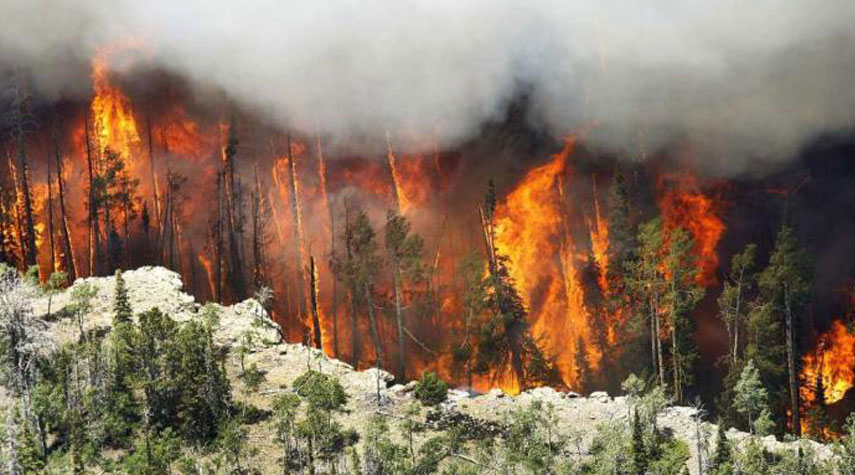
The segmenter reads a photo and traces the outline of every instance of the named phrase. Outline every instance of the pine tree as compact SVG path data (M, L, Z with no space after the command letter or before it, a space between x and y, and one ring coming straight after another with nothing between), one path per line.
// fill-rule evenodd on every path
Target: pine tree
M423 278L422 259L424 243L420 236L410 233L410 224L404 217L394 211L390 210L388 214L385 229L385 244L390 257L393 272L395 311L398 344L397 375L402 381L406 381L406 342L404 333L405 329L403 310L404 302L405 282L417 282Z
M677 402L682 403L686 386L692 383L692 367L697 356L697 352L694 341L694 322L690 314L704 295L705 289L696 283L699 270L696 257L692 252L693 241L686 231L676 227L668 233L666 241L667 248L664 258L664 276L666 285L663 300L671 338L672 391Z
M374 305L374 286L376 277L381 265L375 233L366 213L360 210L353 221L347 216L343 237L345 242L346 254L334 256L334 267L338 276L349 287L351 295L352 313L351 330L353 359L357 362L360 351L359 346L357 319L357 310L360 304L364 306L369 319L369 332L375 352L375 363L379 365L384 361L383 347L379 337L379 332Z
M727 438L723 421L719 421L717 437L717 445L711 468L714 475L730 475L732 472L731 462L732 454L731 444Z
M755 279L753 274L755 261L756 245L750 244L745 247L743 251L733 256L729 273L721 294L718 299L719 317L725 324L729 338L728 343L729 349L728 353L731 366L740 358L739 350L742 343L740 339L740 333L744 324L744 318L748 311L748 296L752 289Z
M113 325L116 326L123 324L131 323L133 314L129 299L128 293L121 269L117 269L115 273L114 315L113 320Z
M647 471L649 464L649 455L645 446L643 428L637 409L633 414L632 429L632 443L631 447L634 473L636 475L644 475Z
M753 360L749 360L742 371L740 379L736 385L735 392L734 405L737 411L747 416L750 430L752 434L755 432L755 422L754 418L760 415L763 410L767 409L768 393L762 382L758 371L754 364Z
M774 249L770 257L768 266L761 272L758 282L761 296L769 306L769 312L784 325L784 341L786 349L786 364L788 379L787 387L790 399L790 424L795 434L800 434L801 426L798 373L799 373L798 363L799 359L796 336L805 317L806 307L811 291L811 272L806 254L800 247L791 227L783 225L777 236Z
M22 248L25 268L37 264L37 254L34 209L31 187L29 177L29 160L26 146L27 136L31 134L36 126L36 121L28 111L31 99L23 78L21 72L16 70L8 94L12 100L5 118L16 144L17 154L16 175L19 182L15 184L19 192L19 205L24 217L23 225Z
M659 385L664 387L666 383L662 344L660 340L661 328L660 314L666 284L660 263L662 248L664 243L660 218L656 218L641 224L638 229L638 250L636 258L626 263L626 283L629 296L632 304L630 308L637 312L634 317L639 323L641 329L645 323L648 327L651 351L650 359L652 371L658 378Z

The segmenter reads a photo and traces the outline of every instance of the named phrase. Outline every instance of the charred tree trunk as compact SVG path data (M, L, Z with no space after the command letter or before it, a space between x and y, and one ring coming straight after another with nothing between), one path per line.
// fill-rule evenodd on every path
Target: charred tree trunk
M85 113L84 128L87 160L88 182L88 219L89 247L89 275L94 276L98 274L100 269L100 259L101 253L99 220L98 215L99 209L95 193L95 167L90 134L90 125L89 112L87 108Z
M332 208L327 190L326 175L326 168L321 139L319 132L316 136L316 146L318 165L318 173L323 200L328 214L330 235L330 245L329 252L334 255L335 245L335 237L334 218ZM337 279L332 278L332 298L330 311L332 322L332 346L333 356L339 358L338 323L338 284Z
M148 149L149 167L152 190L153 211L156 218L155 225L155 229L158 230L162 224L158 221L160 214L160 199L154 159L152 133L151 118L149 114L147 118L147 129Z
M339 344L338 313L338 284L337 279L333 278L332 285L332 295L331 310L332 328L333 356L338 359L340 355ZM334 222L332 218L332 212L330 217L331 251L334 254L334 240L335 242Z
M235 301L240 301L246 298L247 292L242 269L240 254L240 244L238 240L239 231L237 221L237 202L235 190L235 160L238 142L233 121L229 129L229 138L225 153L224 168L225 191L229 248L229 256L228 277L233 289L233 294Z
M52 160L50 156L47 156L47 183L47 205L45 211L47 224L49 250L50 252L50 270L48 275L56 271L56 256L54 238L53 193L52 164L51 165Z
M254 288L259 289L264 285L266 280L264 248L264 232L263 199L261 193L261 187L256 167L254 171L255 179L255 188L251 198L252 229L253 277Z
M215 285L214 289L215 295L215 299L218 303L223 301L222 289L223 271L223 234L222 230L223 216L223 198L222 185L223 177L222 173L217 173L217 216L214 231L215 247L214 245L215 261Z
M349 283L350 303L351 310L350 321L351 364L356 368L361 356L361 339L359 334L357 305L358 293L355 282L351 279ZM353 232L351 226L349 214L350 210L346 206L345 211L345 232L346 254L348 262L351 262L353 258L352 235Z
M53 137L54 147L54 157L56 166L59 208L60 212L60 221L63 244L63 251L64 269L68 276L68 281L72 282L76 279L77 273L75 265L68 221L68 215L66 210L62 159L60 150L58 125L56 115L54 117Z
M309 329L305 322L306 314L306 305L305 292L302 272L303 266L303 259L302 252L303 238L301 230L301 221L298 190L297 189L297 177L295 161L292 152L291 135L287 134L287 154L289 165L289 195L291 207L291 212L295 260L296 279L295 280L297 290L298 312L299 321L302 326L303 338L303 343L309 345Z
M317 270L314 257L310 256L309 262L310 262L309 270L310 280L310 299L313 325L314 341L315 348L322 350L322 338L318 302L318 283Z
M37 254L33 205L28 173L28 162L26 146L27 123L32 121L25 112L25 107L27 99L21 80L16 74L13 90L12 120L13 134L16 140L18 177L20 184L20 197L23 201L25 237L22 241L22 251L25 267L37 265Z

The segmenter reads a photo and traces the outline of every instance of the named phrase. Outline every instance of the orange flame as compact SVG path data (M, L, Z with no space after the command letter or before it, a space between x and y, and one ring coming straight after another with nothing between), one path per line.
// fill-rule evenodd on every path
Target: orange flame
M589 312L585 305L584 290L579 271L587 256L580 255L570 235L563 202L564 175L572 171L566 162L576 143L570 138L561 152L553 156L551 161L530 171L520 183L497 208L496 239L498 251L508 256L510 262L509 271L515 281L530 312L529 318L534 336L543 336L548 351L557 356L557 363L565 382L571 387L579 382L576 354L583 350L588 363L592 369L597 369L602 355L593 340L593 333L589 324Z
M820 374L824 391L825 403L833 403L843 399L847 391L852 388L855 381L855 336L842 321L838 320L832 324L830 329L819 338L817 347L802 357L802 369L800 377L803 383L800 390L802 399L809 407L816 399L815 387Z
M701 191L696 177L688 173L674 175L664 175L659 184L660 195L659 205L663 218L663 223L666 231L680 227L687 231L694 240L693 252L699 259L698 264L701 270L698 276L698 283L705 286L715 285L717 279L715 273L718 268L719 260L716 248L726 228L721 218L723 204L718 196L705 194Z

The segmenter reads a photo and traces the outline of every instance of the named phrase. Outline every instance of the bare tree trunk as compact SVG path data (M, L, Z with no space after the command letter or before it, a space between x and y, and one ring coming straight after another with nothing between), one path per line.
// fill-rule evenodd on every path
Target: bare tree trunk
M331 308L333 348L333 355L336 359L340 357L339 343L338 318L338 284L337 279L333 277L332 282L332 297ZM333 254L334 252L334 240L335 242L334 222L332 219L332 212L331 217L330 225L331 245L330 249Z
M383 365L384 357L382 346L380 340L377 322L373 306L373 299L370 284L366 281L363 286L363 290L365 299L366 306L368 310L369 320L369 327L374 346L375 346L376 364L378 367Z
M95 175L94 162L90 133L90 125L89 112L87 107L85 114L84 126L86 147L89 191L88 192L88 204L89 210L87 220L88 220L89 246L89 275L93 276L97 275L100 269L100 258L101 254L100 245L100 232L98 216L98 205L96 201L94 186Z
M68 276L69 282L73 282L76 278L77 272L73 254L73 250L70 235L70 230L68 222L68 216L66 211L62 160L59 143L59 135L57 119L55 114L54 119L53 135L54 147L54 155L57 175L58 197L60 213L61 229L63 244L64 269Z
M309 268L310 280L310 295L311 309L313 322L314 344L317 349L323 350L321 329L318 305L318 280L314 257L310 255L310 264Z
M398 263L395 263L394 275L394 294L398 345L397 374L401 381L406 381L406 347L403 329L403 314L401 294L402 294L402 281L401 274Z
M50 270L48 275L56 271L56 256L54 238L53 199L53 193L52 164L51 166L52 159L48 156L46 161L47 163L47 201L47 205L45 211L46 216L50 256Z
M237 209L238 205L235 190L235 159L238 143L233 122L230 126L228 144L225 155L224 170L226 204L230 262L228 267L230 284L232 285L235 300L240 301L246 297L246 287L242 270L240 255L240 245L238 241Z
M296 168L295 161L292 152L291 135L287 134L287 154L289 165L289 170L290 176L288 180L289 186L289 195L291 207L291 213L294 244L296 278L295 282L297 287L298 307L298 315L300 323L303 327L303 343L309 345L309 329L305 322L306 314L306 304L304 284L302 271L303 267L303 258L302 253L303 239L301 225L300 209Z
M789 296L787 291L785 291L786 331L786 345L789 386L791 410L791 422L795 436L801 435L800 414L800 404L795 352L794 318Z
M148 148L149 168L151 181L152 191L153 209L156 221L155 222L155 228L158 229L162 224L158 221L160 214L160 203L159 190L155 168L155 161L153 153L152 130L150 113L147 119L147 128Z
M350 305L351 309L350 322L351 364L356 368L361 356L361 340L358 325L358 317L357 304L358 292L355 283L351 279L349 292L350 294ZM353 258L353 251L350 236L352 232L350 221L350 209L346 205L345 210L345 235L346 253L347 261L351 262Z
M318 174L323 202L326 208L329 220L330 242L329 252L333 254L335 246L334 218L331 204L328 195L326 177L326 167L320 134L316 133L316 149L318 165ZM332 333L332 338L333 342L332 347L334 357L338 358L339 354L338 329L338 288L337 279L332 278L332 300L331 305Z
M214 275L215 283L213 291L214 293L214 300L223 303L222 288L222 269L223 259L222 212L222 173L218 172L217 177L217 194L216 221L214 225L214 255L215 259L214 266Z
M24 219L26 237L22 240L25 247L22 251L26 268L37 264L37 254L33 206L28 174L28 161L26 147L27 121L32 121L24 110L28 99L22 80L16 71L12 92L13 96L12 112L13 132L17 143L18 175L20 182L21 197L23 201Z

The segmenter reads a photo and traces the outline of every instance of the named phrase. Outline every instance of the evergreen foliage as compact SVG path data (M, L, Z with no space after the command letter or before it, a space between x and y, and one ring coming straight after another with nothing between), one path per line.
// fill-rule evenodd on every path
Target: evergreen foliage
M427 372L422 374L421 378L416 385L414 392L415 396L419 401L428 406L434 406L444 402L447 398L448 388L448 384L437 376L435 372Z

